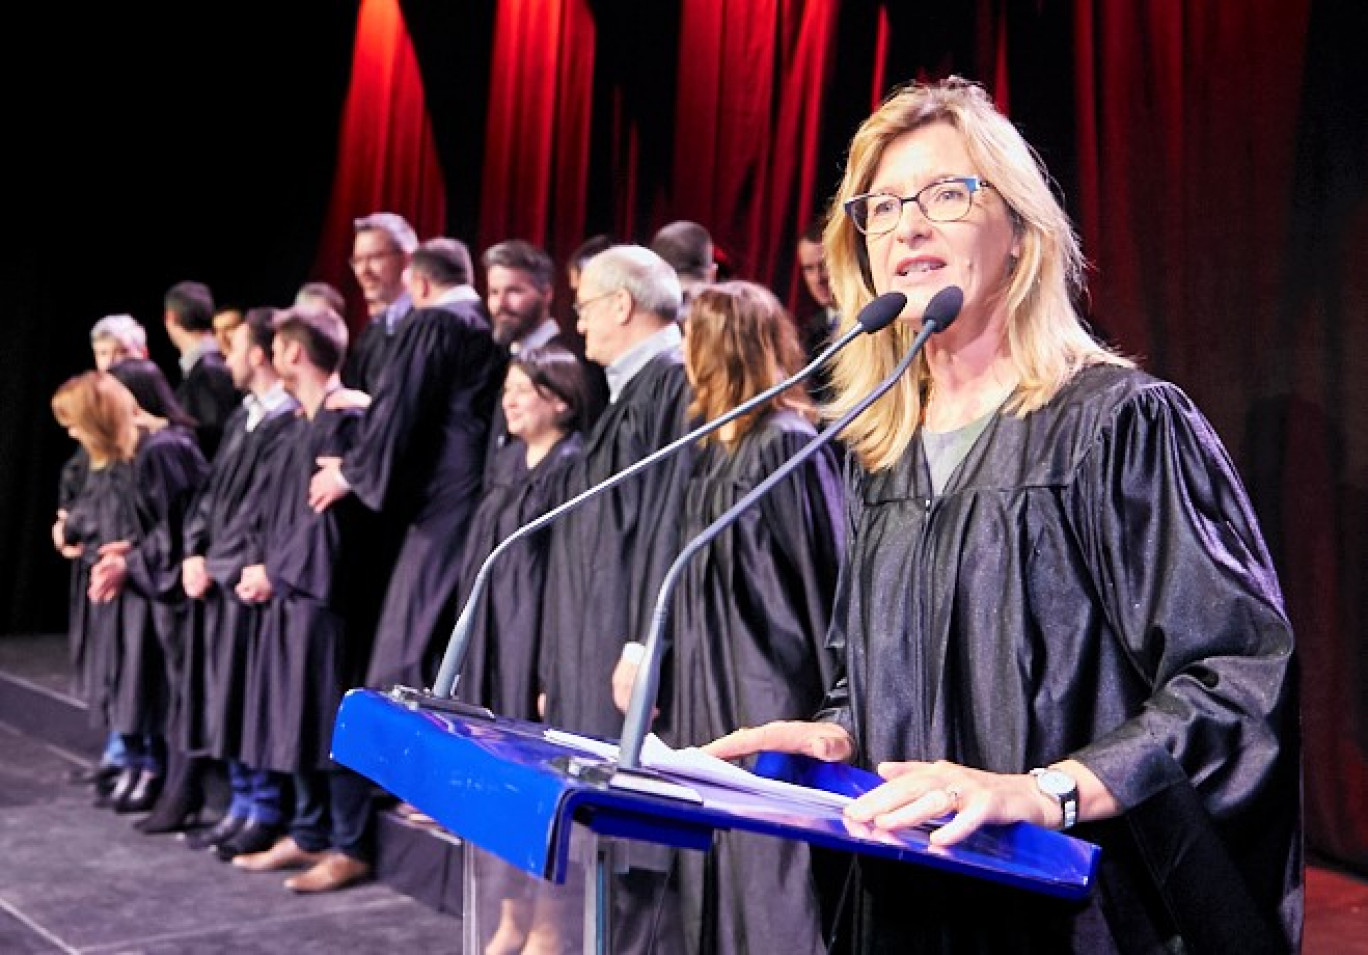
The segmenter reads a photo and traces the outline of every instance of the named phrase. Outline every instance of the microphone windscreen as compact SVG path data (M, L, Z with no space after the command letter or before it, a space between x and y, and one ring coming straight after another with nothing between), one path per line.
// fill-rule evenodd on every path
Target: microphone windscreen
M942 289L933 296L924 313L922 323L935 322L937 332L942 331L954 321L960 312L963 303L964 295L960 287L951 285Z
M900 292L888 292L874 299L863 308L857 317L856 322L866 333L871 334L881 330L893 322L902 312L906 305L906 296Z

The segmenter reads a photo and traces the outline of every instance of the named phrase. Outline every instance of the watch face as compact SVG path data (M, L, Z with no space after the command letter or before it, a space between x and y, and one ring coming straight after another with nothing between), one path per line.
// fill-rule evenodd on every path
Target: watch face
M1046 770L1037 776L1038 785L1044 792L1057 797L1064 797L1076 791L1076 784L1070 776L1058 770Z

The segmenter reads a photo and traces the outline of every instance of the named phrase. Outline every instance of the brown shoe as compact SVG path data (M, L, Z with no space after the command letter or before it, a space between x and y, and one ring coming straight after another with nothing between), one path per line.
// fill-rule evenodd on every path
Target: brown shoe
M329 851L314 865L304 873L286 880L284 884L286 888L297 893L317 893L335 891L365 878L371 874L371 867L368 863L358 860L336 851Z
M302 850L291 836L285 836L276 841L269 849L259 852L232 856L231 863L234 867L251 872L267 872L290 868L299 868L316 864L324 858L324 852L313 852Z

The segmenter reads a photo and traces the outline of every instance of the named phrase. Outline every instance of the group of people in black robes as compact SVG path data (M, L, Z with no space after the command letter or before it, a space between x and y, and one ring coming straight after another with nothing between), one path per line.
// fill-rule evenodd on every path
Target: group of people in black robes
M1300 801L1292 637L1270 561L1239 480L1209 425L1183 394L1092 339L1074 305L1083 263L1073 232L1034 154L979 86L955 79L901 89L858 132L822 241L841 329L877 294L903 292L907 309L888 330L858 339L834 363L821 392L832 416L851 409L897 365L934 294L957 285L964 305L903 378L848 429L844 481L835 452L820 453L695 558L675 595L655 730L665 741L735 759L771 749L864 765L887 780L846 810L852 827L927 827L933 845L954 845L985 825L1021 822L1075 831L1104 850L1097 892L1075 904L899 863L849 862L843 919L823 912L803 846L725 833L708 854L632 851L614 880L614 949L622 951L827 951L831 924L855 951L1287 951L1298 947L1301 919ZM79 490L63 490L62 541L73 561L73 639L91 712L119 734L141 781L159 772L156 736L228 762L247 791L288 771L296 801L282 820L227 855L249 872L306 867L290 887L323 892L367 874L367 784L328 760L330 716L348 685L431 684L444 628L488 556L513 530L783 379L804 361L794 325L771 292L749 281L693 284L686 308L675 269L646 247L615 244L579 263L573 308L583 352L497 341L455 240L417 241L384 215L359 220L354 262L372 314L366 394L342 387L345 328L332 310L305 305L242 323L228 363L250 398L208 469L182 425L141 431L139 406L111 374L91 373L62 387L53 408L89 456ZM507 551L478 607L459 695L503 714L609 739L618 736L660 583L681 547L814 436L819 412L800 386ZM511 889L484 944L490 952L558 951L578 918L545 896ZM199 619L199 642L169 643L175 615ZM595 418L590 369L602 369L609 402ZM239 363L283 379L277 399ZM214 830L253 831L230 811ZM404 298L383 287L402 271Z

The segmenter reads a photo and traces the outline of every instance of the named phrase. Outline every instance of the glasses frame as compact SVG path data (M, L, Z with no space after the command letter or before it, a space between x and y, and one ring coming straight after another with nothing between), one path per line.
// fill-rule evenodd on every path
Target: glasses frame
M895 231L901 223L903 211L909 202L915 203L927 221L939 223L961 221L968 216L973 207L974 196L983 188L993 188L991 183L976 176L952 176L938 179L924 186L911 196L902 197L892 193L879 191L860 194L845 201L842 205L843 210L860 233L868 237L878 237ZM922 202L922 196L930 190L950 183L961 183L969 189L969 202L962 214L952 218L936 218ZM898 217L888 229L872 232L862 225L859 218L853 210L856 204L874 197L894 199L900 203Z
M582 318L584 309L597 302L616 294L622 289L616 289L597 295L585 300L573 302L570 307L577 319Z
M354 271L359 269L364 265L403 254L401 250L397 249L388 249L390 250L366 253L349 257L348 263Z

